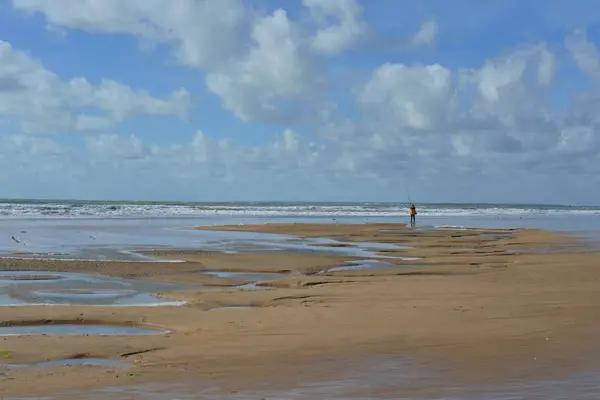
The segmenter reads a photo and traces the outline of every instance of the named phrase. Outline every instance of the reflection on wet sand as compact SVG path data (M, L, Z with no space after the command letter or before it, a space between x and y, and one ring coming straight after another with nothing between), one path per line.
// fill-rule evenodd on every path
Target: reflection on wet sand
M209 381L194 383L155 383L151 384L116 386L82 392L75 391L54 396L46 396L43 400L57 400L66 397L75 400L99 400L109 397L114 400L159 400L172 399L239 400L272 399L301 400L326 399L331 400L372 400L393 399L416 400L511 400L515 399L588 400L596 400L600 392L600 384L597 379L597 373L577 373L553 379L517 379L498 384L475 384L449 380L435 372L435 368L418 364L413 360L404 358L383 357L372 359L350 360L338 360L337 363L350 363L355 366L344 374L333 379L322 378L283 389L271 389L251 386L244 390L227 390L219 387ZM125 368L127 364L104 361L111 368ZM68 365L70 361L64 360L56 365ZM18 397L19 400L33 400L32 398ZM101 360L97 365L103 365Z

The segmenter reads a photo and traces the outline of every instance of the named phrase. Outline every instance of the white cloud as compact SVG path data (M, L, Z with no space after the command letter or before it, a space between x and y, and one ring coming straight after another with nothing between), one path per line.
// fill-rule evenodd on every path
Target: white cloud
M321 99L313 91L320 83L318 54L336 55L354 45L366 34L367 25L360 19L361 9L356 0L303 0L319 27L314 35L303 26L302 22L290 20L285 10L279 8L269 15L258 15L245 7L241 0L180 0L174 3L162 0L102 0L60 0L53 2L38 0L13 0L14 7L30 13L42 12L50 24L89 32L110 34L123 33L132 35L151 43L164 43L172 46L175 57L183 65L206 69L206 87L222 99L223 106L245 122L274 123L284 125L290 123L312 123L321 110L327 109L328 104L316 104ZM310 95L312 106L309 110L297 103ZM337 22L333 24L323 21L333 17Z
M595 80L600 81L600 53L594 43L588 40L586 32L582 29L577 29L565 39L565 46L571 53L576 63L582 71Z
M597 154L600 147L600 138L594 128L586 126L575 126L571 127L567 127L561 130L555 149L559 153L579 156L583 157L592 155L595 153Z
M172 93L164 100L154 98L148 92L141 90L135 91L129 86L104 78L99 85L93 86L85 78L74 78L68 82L68 91L72 97L73 106L77 104L82 107L97 107L111 114L116 120L121 121L133 115L140 114L185 116L190 100L190 94L184 89L180 89Z
M371 53L359 62L340 56L367 38L379 50L373 22L365 20L357 0L303 0L299 11L284 4L284 9L266 10L251 7L243 0L55 0L13 0L14 7L29 12L41 12L53 28L79 29L94 33L133 35L145 43L166 45L176 62L205 74L207 88L221 100L221 105L244 123L280 125L280 133L269 143L248 145L229 139L218 139L198 129L188 141L159 144L146 144L143 131L136 135L90 135L79 159L67 144L30 140L20 134L2 142L7 150L0 153L4 160L22 157L15 165L23 165L27 153L51 156L58 171L66 169L67 161L59 163L58 158L72 159L72 171L112 171L116 179L141 181L140 175L163 180L190 193L212 184L227 193L227 185L248 188L255 183L274 191L287 186L300 192L317 180L325 186L331 182L366 182L371 189L400 187L409 168L413 182L432 192L445 190L443 184L460 180L455 186L472 190L485 178L500 182L516 170L532 173L523 180L550 174L560 177L579 169L588 173L598 168L581 160L599 160L600 94L596 87L585 93L574 93L573 102L556 107L552 96L561 53L543 42L518 45L511 51L460 68L455 62L410 62L417 55L394 54L374 65ZM4 45L0 58L0 117L7 118L0 131L10 132L15 118L28 130L109 130L114 124L139 114L184 115L189 105L189 94L181 89L162 99L110 79L93 84L82 77L65 81L28 56ZM596 81L600 76L600 52L583 30L575 30L563 43L581 70ZM436 19L426 20L412 36L402 32L404 50L433 45L441 34ZM128 171L122 176L113 172L126 165ZM438 19L446 33L446 20ZM356 95L349 102L349 91Z
M460 176L494 174L494 168L512 161L514 167L555 153L563 122L556 116L549 114L543 94L554 80L555 58L544 44L517 47L513 52L484 61L480 67L453 71L438 64L411 66L387 63L377 67L356 98L357 103L369 107L370 124L362 129L347 127L347 131L352 133L344 146L341 164L347 171L375 171L381 176L391 176L389 171L416 169L412 174L427 179L453 171ZM600 149L585 136L585 141L593 147L596 154ZM333 130L338 140L345 137Z
M12 154L12 155L19 154L28 156L32 155L39 156L61 156L67 153L69 151L55 141L45 138L35 137L24 135L12 135L14 136L1 137L0 141L3 151L3 155Z
M133 135L126 137L122 137L115 134L104 134L100 135L87 137L86 140L87 150L94 156L102 160L109 158L113 159L138 160L143 158L147 155L148 151L141 140L137 136Z
M394 124L397 128L422 129L430 129L434 128L444 121L452 93L452 75L449 70L439 65L409 67L402 64L392 64L386 63L375 70L370 80L365 86L358 99L360 103L371 106L379 113L387 114L390 123Z
M575 95L569 115L569 122L575 126L591 126L596 129L600 128L600 53L596 44L587 38L587 33L582 29L578 29L565 38L565 46L571 54L575 62L584 74L592 80L595 84L586 91L577 93Z
M540 58L538 66L538 83L541 85L548 86L552 84L556 70L556 63L555 56L550 52L547 49L543 48L540 53Z
M33 132L80 131L85 130L104 129L124 120L139 115L171 115L182 116L186 114L189 104L189 94L183 89L178 90L165 99L158 99L143 91L136 91L126 85L106 79L97 85L93 85L84 78L74 78L68 81L62 81L59 76L45 68L42 64L25 53L14 49L9 43L0 40L0 116L17 118L25 131ZM96 113L91 115L88 110L92 110Z
M437 22L434 20L429 20L424 22L423 22L419 29L413 36L411 40L411 43L416 46L430 45L434 43L439 33L439 28Z
M272 14L264 17L257 21L252 30L253 45L245 55L232 61L228 67L218 72L209 73L206 78L208 88L222 98L224 107L244 121L253 122L277 119L281 112L281 102L292 101L310 90L311 83L315 80L306 50L303 46L297 29L284 10L278 9ZM298 111L291 110L291 117Z
M302 0L302 4L309 9L312 16L318 23L320 27L317 31L312 43L313 49L317 52L332 55L338 54L356 45L366 34L369 26L361 20L362 9L356 0ZM330 17L334 18L339 22L334 25L327 24L327 21Z
M272 169L281 171L301 171L310 175L314 171L314 167L318 165L322 166L323 148L316 144L302 139L301 136L290 129L286 129L267 147L257 152L258 156L266 159L270 164ZM281 169L282 165L285 169Z
M554 57L545 47L545 45L540 45L520 49L504 57L500 57L487 61L483 67L477 71L475 79L478 81L479 90L484 100L490 103L494 103L500 100L501 92L521 83L529 68L533 68L534 73L537 81L540 85L547 85L551 83L554 72Z
M50 25L83 30L94 33L117 34L130 34L155 43L172 43L174 47L174 56L183 64L195 67L204 67L225 61L236 49L238 35L244 21L245 11L241 0L179 0L175 1L155 0L54 0L50 2L43 0L13 0L13 7L31 13L43 13Z
M0 166L9 167L26 166L32 155L39 157L48 171L55 173L54 181L64 181L69 171L77 171L81 184L89 191L97 190L88 183L93 182L99 189L107 185L124 190L136 188L142 198L154 190L156 182L169 182L168 187L189 192L195 188L206 190L206 180L224 189L265 179L283 179L282 185L292 175L301 180L314 178L314 171L318 169L317 164L323 161L319 157L318 146L302 141L299 135L286 128L274 141L263 146L242 145L226 139L218 140L199 130L187 141L175 144L153 145L145 144L138 135L87 134L84 149L78 149L44 138L19 135L0 137ZM164 189L158 191L164 196Z
M532 124L545 129L547 117L546 103L543 96L545 90L549 89L554 77L555 57L547 48L546 44L541 44L521 46L507 54L486 60L480 68L464 70L460 71L458 78L460 84L457 90L457 97L464 107L465 103L469 105L469 110L463 123L468 125L469 129L520 130L531 130Z

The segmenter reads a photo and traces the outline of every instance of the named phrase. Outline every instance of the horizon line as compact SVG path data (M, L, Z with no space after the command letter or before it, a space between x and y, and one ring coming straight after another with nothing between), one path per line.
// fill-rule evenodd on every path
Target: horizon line
M123 203L172 204L245 204L258 203L269 204L285 203L298 204L398 204L410 204L406 201L333 201L297 200L188 200L141 200L121 199L117 200L103 199L85 199L63 198L36 198L14 197L0 197L0 203L36 202L57 203L80 202L93 203ZM547 203L525 202L493 202L485 201L463 202L458 201L436 202L424 201L426 202L411 202L415 204L428 205L501 205L524 206L566 207L587 207L596 208L600 205L568 204Z

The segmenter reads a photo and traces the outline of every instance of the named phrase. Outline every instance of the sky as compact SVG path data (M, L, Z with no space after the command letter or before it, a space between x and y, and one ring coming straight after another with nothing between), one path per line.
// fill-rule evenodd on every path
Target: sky
M595 0L451 0L0 0L0 197L188 201L406 201L409 196L416 202L483 202L600 204L600 17Z

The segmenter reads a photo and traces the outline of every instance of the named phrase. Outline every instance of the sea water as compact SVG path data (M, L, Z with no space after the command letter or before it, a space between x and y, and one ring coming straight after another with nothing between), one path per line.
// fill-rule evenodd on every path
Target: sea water
M57 258L86 258L104 260L152 261L150 257L134 253L135 249L198 248L223 250L223 242L229 242L227 246L258 243L273 249L273 240L278 240L278 246L293 249L299 245L284 242L290 236L235 232L195 231L180 228L199 225L246 224L258 224L282 222L349 223L380 222L408 223L408 207L403 204L381 203L188 203L67 202L17 201L0 200L0 253L16 257L26 257L30 254L13 254L17 252L33 253L37 256ZM428 204L418 206L417 229L440 226L473 227L525 227L567 230L600 240L600 208L531 205L464 204ZM354 255L361 257L367 254L356 250Z

